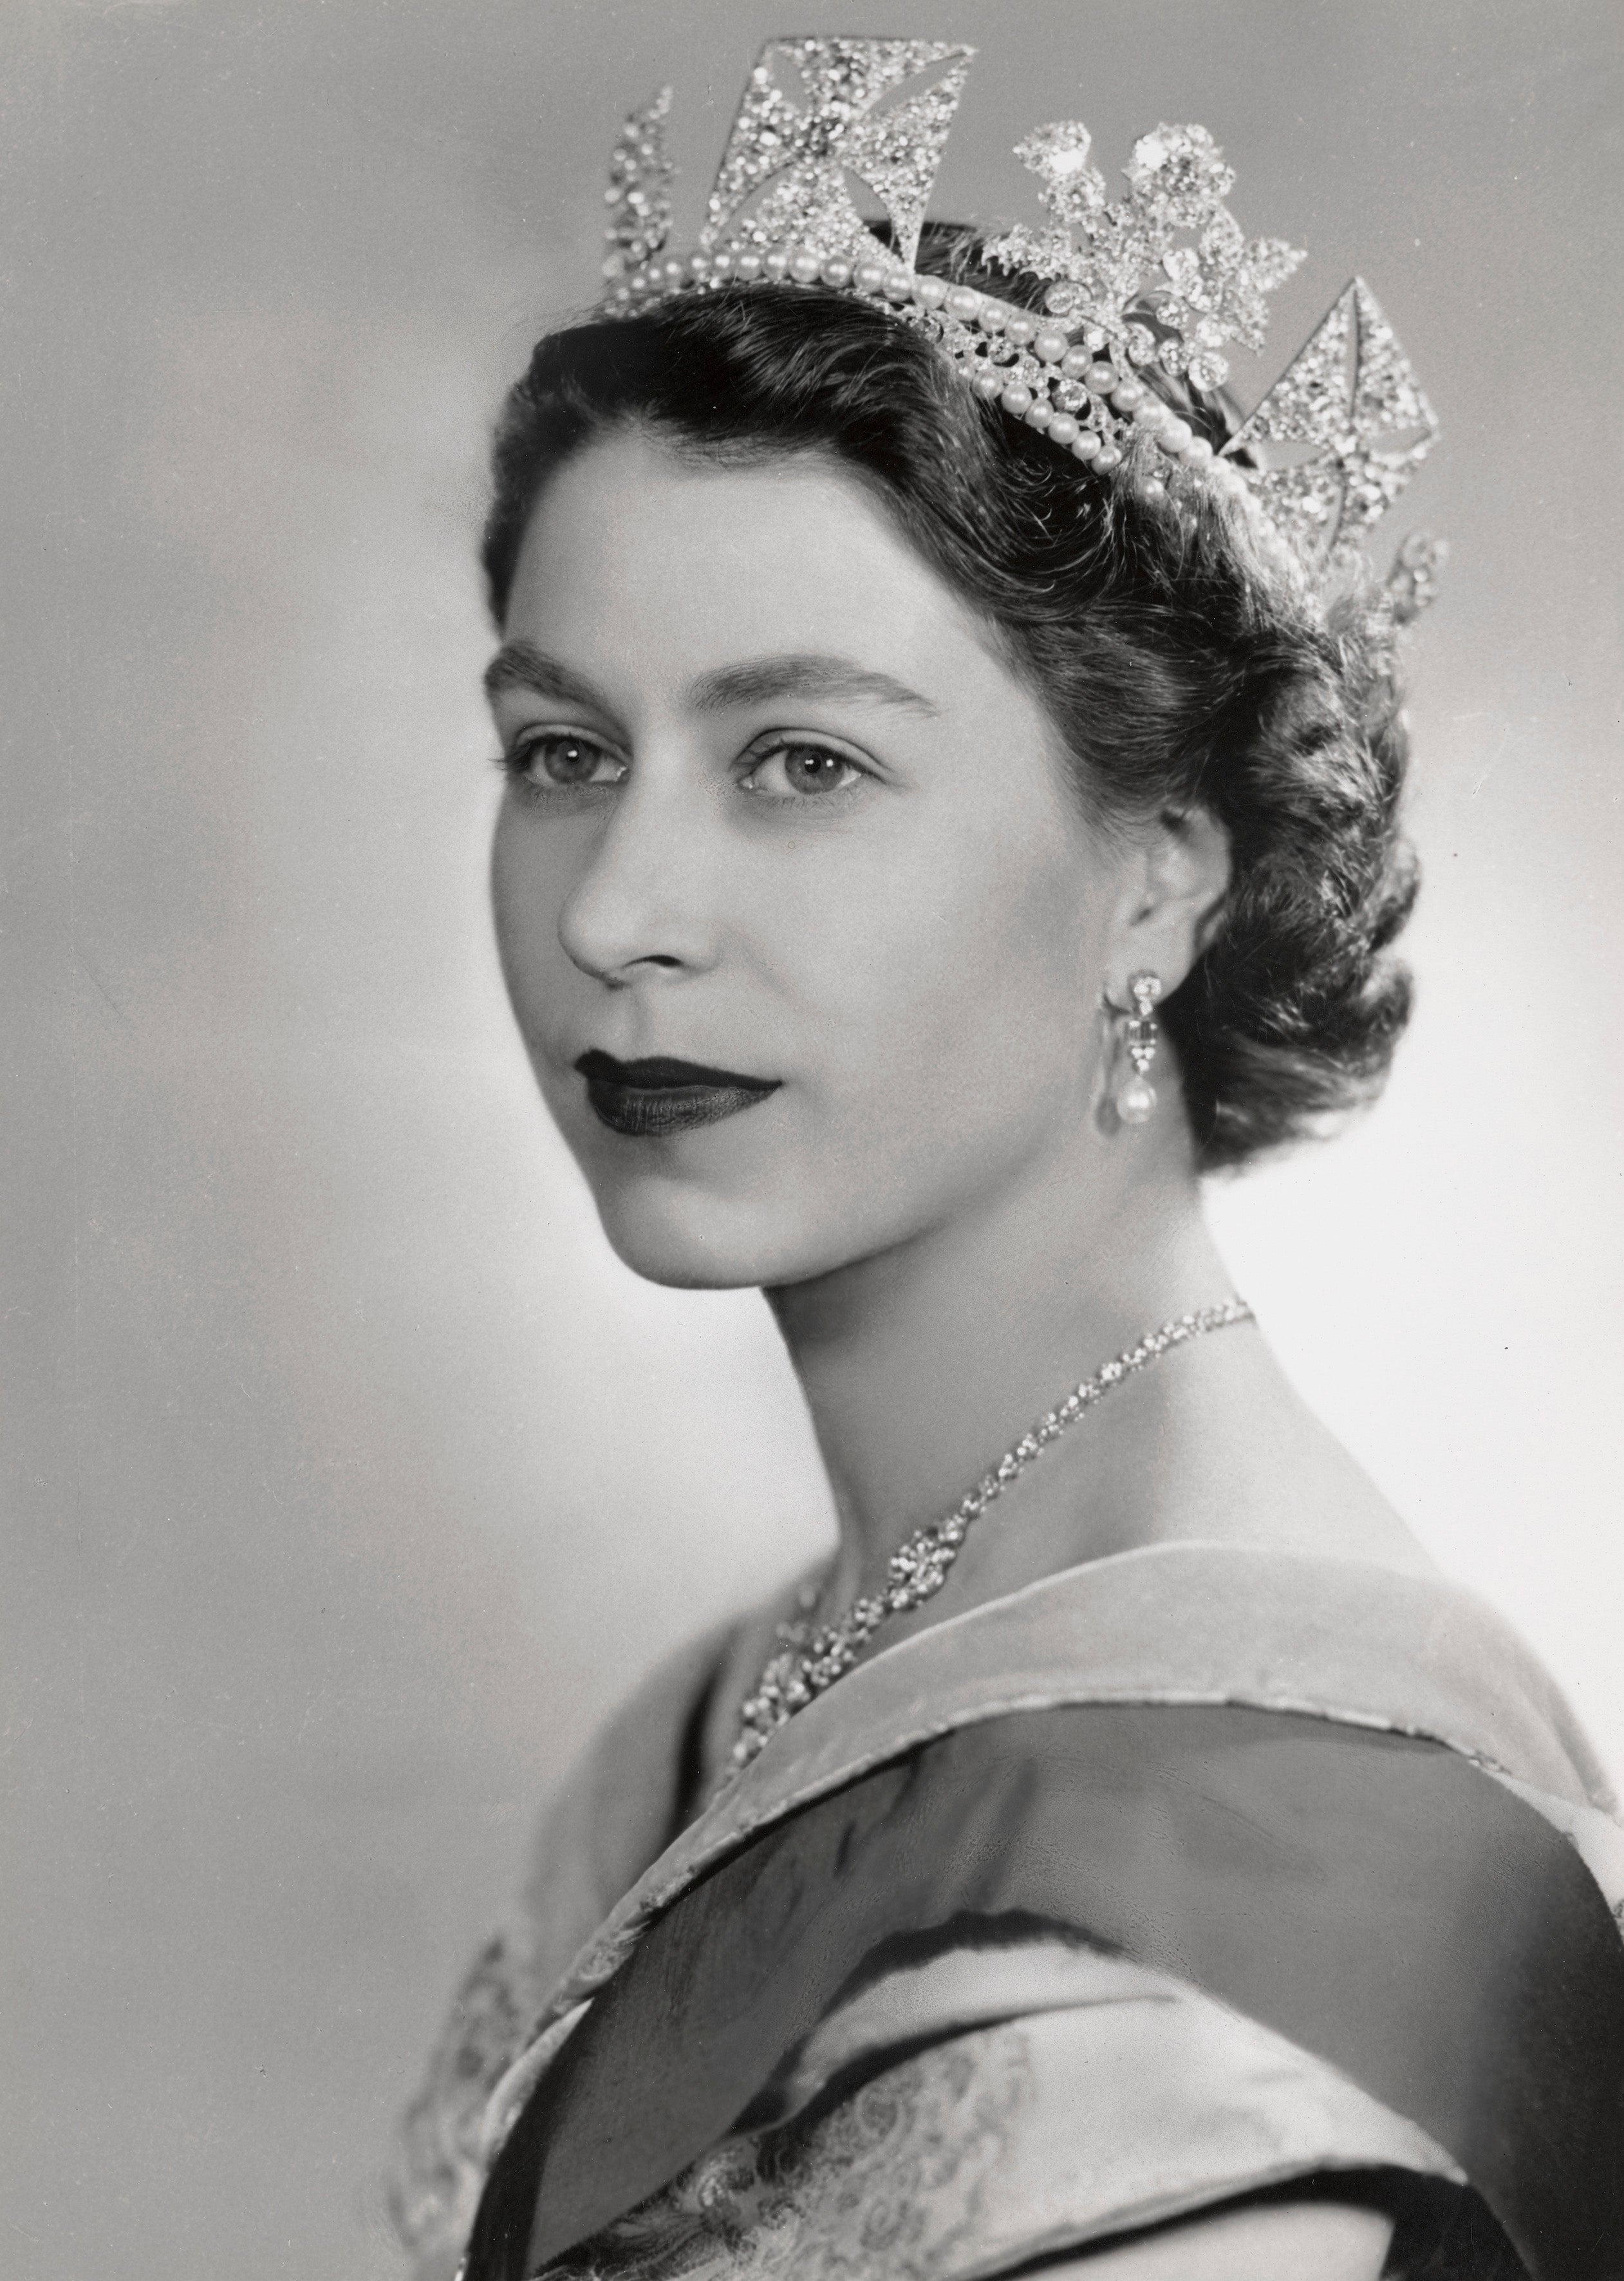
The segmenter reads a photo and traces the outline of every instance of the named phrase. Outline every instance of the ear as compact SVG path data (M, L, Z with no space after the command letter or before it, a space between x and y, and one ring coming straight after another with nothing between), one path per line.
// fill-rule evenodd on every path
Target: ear
M1229 886L1232 855L1227 831L1203 809L1164 813L1140 831L1120 903L1108 964L1107 994L1116 1006L1128 1005L1131 977L1147 971L1160 978L1163 997L1171 995L1187 976L1203 948L1212 920Z

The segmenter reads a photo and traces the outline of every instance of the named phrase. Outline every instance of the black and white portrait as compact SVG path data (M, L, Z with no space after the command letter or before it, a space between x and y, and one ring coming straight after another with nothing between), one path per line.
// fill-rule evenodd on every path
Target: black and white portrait
M1597 0L870 6L808 26L743 0L17 0L3 19L7 261L7 2129L0 2270L41 2281L1617 2281L1624 2273L1624 1768L1620 1097L1618 25Z

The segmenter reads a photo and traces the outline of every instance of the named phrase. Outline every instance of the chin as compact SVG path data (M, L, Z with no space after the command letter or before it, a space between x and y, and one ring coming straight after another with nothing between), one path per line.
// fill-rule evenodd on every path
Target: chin
M780 1199L720 1195L686 1183L646 1177L632 1180L594 1183L594 1197L604 1233L621 1261L643 1279L670 1288L718 1290L763 1287L808 1280L842 1264L848 1252L830 1230L804 1226Z
M815 1277L850 1255L852 1232L827 1186L794 1178L806 1151L767 1123L774 1104L669 1140L628 1140L606 1132L569 1101L554 1107L561 1131L587 1180L604 1233L621 1262L646 1280L668 1287L697 1290L755 1288Z
M646 1280L671 1288L722 1290L759 1287L783 1279L784 1231L751 1227L748 1217L727 1210L704 1209L700 1200L684 1197L638 1198L598 1198L599 1222L619 1260Z

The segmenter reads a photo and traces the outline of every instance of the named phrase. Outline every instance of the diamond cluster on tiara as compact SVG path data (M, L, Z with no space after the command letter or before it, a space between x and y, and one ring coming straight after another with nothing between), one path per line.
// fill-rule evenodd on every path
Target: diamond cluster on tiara
M1265 398L1241 428L1229 448L1255 460L1249 481L1274 525L1302 560L1318 568L1381 517L1431 449L1440 425L1388 321L1362 279L1349 284ZM1272 453L1304 448L1308 455L1272 465Z
M606 275L612 278L632 273L659 254L669 238L672 218L670 189L674 172L666 147L663 126L671 107L672 89L667 86L650 104L630 115L622 129L612 154L606 199L611 217L605 233L609 250L604 266Z
M973 51L959 46L920 41L800 38L769 43L753 72L724 153L700 241L702 250L789 243L821 257L860 258L879 246L845 186L848 172L868 186L886 211L893 236L893 259L912 266L928 200ZM900 89L940 66L948 66L929 88L883 111L878 107ZM774 66L793 66L806 92L800 104L777 86Z
M1082 313L1123 344L1134 366L1155 364L1208 391L1224 385L1230 367L1219 351L1233 339L1260 350L1267 324L1264 296L1288 277L1305 257L1300 251L1273 238L1249 242L1225 202L1236 179L1206 128L1163 125L1136 143L1125 172L1128 194L1112 203L1104 177L1088 160L1091 137L1078 122L1059 122L1036 130L1016 151L1043 185L1039 194L1053 221L1046 232L1018 227L984 244L985 258L1004 268L1050 280L1048 310L1064 319Z
M1296 358L1219 454L1146 383L1159 373L1199 399L1226 385L1229 346L1262 349L1267 298L1304 257L1278 238L1248 239L1226 204L1235 176L1204 127L1162 125L1134 144L1117 199L1091 159L1087 128L1068 120L1038 128L1016 151L1038 179L1046 226L1013 228L979 244L982 262L1047 282L1043 314L914 269L925 209L974 50L950 42L801 37L769 42L753 71L727 143L695 251L669 256L671 171L663 140L670 89L627 120L611 161L605 310L630 315L670 297L741 285L802 286L864 297L930 335L981 398L1037 429L1099 475L1130 467L1140 494L1154 499L1195 480L1251 504L1311 586L1327 583L1360 537L1397 497L1435 441L1439 425L1391 327L1362 280L1351 282ZM847 184L855 179L884 212L885 236L865 221ZM1405 584L1412 615L1435 585L1436 549L1429 573Z

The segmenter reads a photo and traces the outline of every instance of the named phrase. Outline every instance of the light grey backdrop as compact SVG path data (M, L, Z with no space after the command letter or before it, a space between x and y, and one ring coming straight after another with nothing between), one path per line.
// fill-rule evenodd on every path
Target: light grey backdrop
M670 77L692 215L755 43L785 28L950 34L981 44L936 208L990 218L1027 210L1012 143L1040 120L1081 114L1108 168L1158 119L1204 120L1239 162L1241 220L1311 249L1280 308L1260 389L1356 266L1382 296L1443 413L1447 437L1404 516L1446 530L1456 555L1416 663L1420 1010L1387 1102L1357 1137L1224 1195L1218 1211L1238 1275L1302 1381L1444 1559L1520 1621L1623 1762L1620 1332L1620 893L1617 534L1619 36L1606 0L1189 0L856 4L805 24L755 0L12 0L0 16L8 328L6 1048L12 1229L5 1273L10 2015L0 2269L21 2281L358 2281L391 2271L373 2194L385 2136L464 1952L509 1878L533 1804L602 1708L669 1640L800 1558L824 1524L804 1427L756 1301L658 1295L615 1269L532 1096L501 1005L482 900L494 781L475 683L489 642L470 567L487 418L542 321L593 290L602 164L620 112Z

